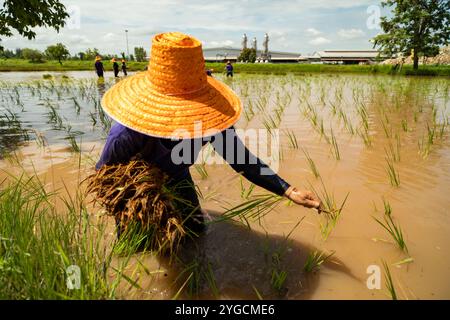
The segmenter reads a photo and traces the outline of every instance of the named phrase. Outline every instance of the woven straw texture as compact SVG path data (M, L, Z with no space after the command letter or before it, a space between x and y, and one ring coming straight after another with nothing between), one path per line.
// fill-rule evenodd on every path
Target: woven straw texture
M214 78L206 76L201 42L193 37L177 32L156 35L153 39L150 60L148 70L126 78L115 85L105 93L102 99L102 105L106 113L118 122L137 131L153 136L167 138L195 138L211 135L228 128L238 121L243 106L237 95L227 86Z

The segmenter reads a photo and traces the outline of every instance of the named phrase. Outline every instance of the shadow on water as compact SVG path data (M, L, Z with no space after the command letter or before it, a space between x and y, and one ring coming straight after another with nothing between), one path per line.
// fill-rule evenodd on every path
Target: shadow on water
M194 240L189 240L181 249L175 262L170 263L169 258L159 258L161 265L168 270L170 275L167 280L176 283L172 296L183 286L182 294L177 298L197 299L229 298L240 299L258 299L258 295L265 299L309 299L319 285L321 272L304 273L303 268L309 253L318 249L311 246L276 235L270 235L248 229L242 225L232 221L218 223L210 224L206 233ZM343 273L360 282L342 262L336 258L332 257L322 265L322 269ZM274 288L274 274L280 274L286 272L286 281L278 288ZM220 215L216 212L209 212L214 218Z

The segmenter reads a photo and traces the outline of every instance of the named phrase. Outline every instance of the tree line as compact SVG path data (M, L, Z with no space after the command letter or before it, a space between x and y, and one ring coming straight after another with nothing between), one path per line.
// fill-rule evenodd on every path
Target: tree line
M96 48L89 48L82 52L71 55L69 51L65 45L61 43L56 43L58 44L48 46L44 51L28 48L16 48L15 50L0 48L0 58L7 59L24 59L34 63L41 63L47 60L56 60L61 64L66 60L76 60L85 61L94 60L96 56L101 56L104 60L109 60L113 58L118 58L117 55L102 53ZM127 57L123 51L120 55L120 58L130 61L144 62L147 58L147 51L142 47L134 47L134 53Z

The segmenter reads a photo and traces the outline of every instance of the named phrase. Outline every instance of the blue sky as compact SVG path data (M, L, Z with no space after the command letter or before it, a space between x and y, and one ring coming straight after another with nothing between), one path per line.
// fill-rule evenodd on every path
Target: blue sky
M375 28L368 28L367 21L372 17L367 11L370 6L379 5L380 1L368 0L273 0L242 0L238 1L226 0L217 1L191 0L132 0L126 1L62 0L72 14L67 26L58 33L52 29L38 28L36 40L29 41L16 35L10 38L2 38L5 48L29 47L43 50L48 45L58 42L64 43L72 53L95 47L101 52L118 54L126 50L125 29L128 29L130 52L135 45L150 48L152 34L168 31L180 31L193 35L203 42L204 47L230 46L240 47L242 34L246 33L250 41L255 36L261 45L265 31L270 35L270 50L297 52L305 55L318 50L333 49L371 49L370 39L380 31Z

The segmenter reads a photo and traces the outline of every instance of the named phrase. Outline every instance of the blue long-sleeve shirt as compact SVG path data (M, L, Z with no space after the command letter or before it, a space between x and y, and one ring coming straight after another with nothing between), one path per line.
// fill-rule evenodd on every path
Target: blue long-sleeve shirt
M96 165L97 170L106 164L126 163L133 157L139 154L145 160L156 165L172 179L181 180L189 174L189 168L195 161L201 149L206 143L211 142L216 152L220 154L230 165L234 170L240 173L251 182L276 194L283 195L290 185L269 168L266 164L252 154L245 146L237 135L234 126L209 138L187 139L175 141L168 139L153 137L135 131L116 122L111 129L99 161Z

